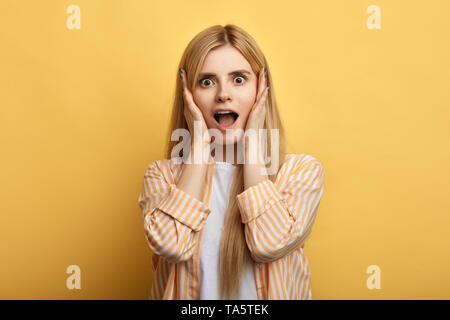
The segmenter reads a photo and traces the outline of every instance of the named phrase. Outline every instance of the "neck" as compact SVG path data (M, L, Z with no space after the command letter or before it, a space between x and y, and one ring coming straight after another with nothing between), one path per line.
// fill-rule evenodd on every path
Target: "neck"
M215 146L212 152L212 156L214 159L214 161L221 162L226 162L232 164L236 166L238 165L238 144L236 143L232 145L234 146L228 145L229 149L227 153L227 145L215 145Z

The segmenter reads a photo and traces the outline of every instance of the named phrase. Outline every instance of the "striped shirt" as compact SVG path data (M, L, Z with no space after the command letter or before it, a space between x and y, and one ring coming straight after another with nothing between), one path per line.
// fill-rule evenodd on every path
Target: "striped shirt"
M253 269L258 299L262 300L287 299L312 299L311 290L311 273L307 258L304 252L304 244L310 235L324 189L324 172L321 163L311 155L304 154L288 154L277 175L275 182L265 180L248 188L236 196L242 222L245 226L245 237L253 262ZM155 276L151 290L150 299L155 300L167 299L200 300L199 272L199 250L203 228L211 212L210 203L214 162L208 165L202 201L177 188L176 184L183 170L183 163L173 158L155 161L147 166L138 200L143 216L145 234L148 244L153 252L152 265Z

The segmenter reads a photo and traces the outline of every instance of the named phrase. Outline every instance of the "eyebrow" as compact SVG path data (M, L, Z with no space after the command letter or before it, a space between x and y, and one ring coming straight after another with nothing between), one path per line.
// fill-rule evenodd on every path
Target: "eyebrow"
M236 70L229 73L229 75L232 75L240 73L245 73L250 74L252 73L244 69L240 69L242 70ZM212 73L200 73L199 76L200 77L212 76L216 76L216 74Z

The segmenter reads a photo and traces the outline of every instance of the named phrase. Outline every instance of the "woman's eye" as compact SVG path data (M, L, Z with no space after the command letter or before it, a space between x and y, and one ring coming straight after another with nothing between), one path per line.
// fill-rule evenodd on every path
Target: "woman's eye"
M208 81L211 82L211 79L207 78L202 78L204 79L200 80L200 84L202 84L208 86Z
M206 81L212 82L211 81L209 78L205 78L201 80L200 83L207 86L208 85L207 82L205 84L205 80Z
M235 83L240 84L244 83L247 79L247 77L243 75L239 75L234 78L235 82ZM199 81L201 85L206 86L210 86L208 85L213 83L212 82L210 78L204 78ZM236 79L239 79L237 83L236 80Z
M247 79L243 76L238 76L234 79L243 79L238 82L240 85L242 83Z

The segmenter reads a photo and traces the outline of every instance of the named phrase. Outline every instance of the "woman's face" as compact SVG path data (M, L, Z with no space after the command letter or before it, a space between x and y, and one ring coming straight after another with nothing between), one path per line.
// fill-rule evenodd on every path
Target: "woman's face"
M234 131L238 129L245 130L246 123L251 109L256 100L257 86L257 75L253 72L249 63L237 49L230 45L226 45L211 50L207 55L199 74L198 80L192 90L194 101L201 111L209 130L213 128L220 130L224 139L226 129ZM226 140L222 140L222 144L231 144L240 140L243 135L243 131L235 132L237 139L228 134ZM217 112L229 110L236 114L218 115ZM215 142L220 144L220 141Z

